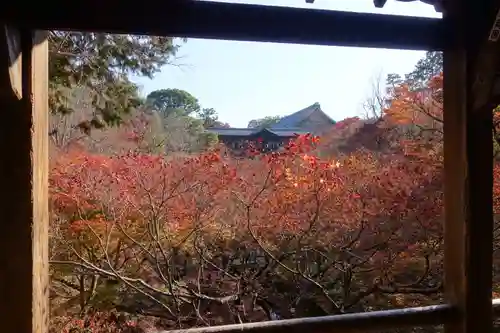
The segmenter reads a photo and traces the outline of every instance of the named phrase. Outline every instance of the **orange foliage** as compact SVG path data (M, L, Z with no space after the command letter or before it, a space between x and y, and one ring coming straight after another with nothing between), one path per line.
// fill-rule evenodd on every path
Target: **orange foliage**
M366 298L378 293L407 293L416 288L436 293L440 282L435 282L430 290L423 277L439 271L429 266L439 259L442 209L441 166L439 159L420 145L406 143L406 155L378 156L363 150L335 159L317 157L314 150L320 139L306 134L291 143L282 151L261 155L254 151L253 158L246 160L235 160L213 151L194 157L174 158L138 153L109 156L88 153L76 150L60 156L54 163L50 181L52 206L54 217L54 260L60 264L69 263L104 276L117 278L130 288L141 288L152 295L159 286L172 295L191 295L185 301L219 300L225 297L241 297L257 293L269 293L268 275L250 270L240 277L228 272L227 260L256 251L273 264L269 269L289 284L290 292L297 286L308 290L328 312L337 313L359 307ZM177 258L205 263L204 270L190 275L186 268L177 271ZM179 275L188 280L203 279L205 288L178 284ZM203 317L215 324L214 310L207 310ZM217 292L205 290L213 287L216 280L219 287ZM327 286L337 284L341 287L325 292ZM179 308L171 311L172 319L179 316ZM170 308L175 297L162 306Z
M255 305L258 300L272 298L282 317L300 317L300 300L310 300L326 314L373 309L387 305L402 306L434 302L440 297L442 278L443 167L442 137L442 74L430 79L426 88L416 91L404 83L390 91L389 103L380 122L366 123L356 117L337 122L328 141L311 135L299 136L280 151L263 155L257 147L249 146L248 159L234 159L216 150L197 155L172 158L156 154L140 145L148 136L146 119L136 118L125 128L126 147L113 155L93 153L76 147L58 155L53 162L50 183L52 218L52 257L57 265L71 266L70 273L81 278L90 275L116 280L137 298L147 298L139 307L142 314L145 303L153 316L161 314L163 328L172 328L213 325L256 320ZM348 138L355 134L369 142L375 133L386 149L368 151L365 144L334 157L321 155L317 150L344 136ZM494 170L495 183L493 193L495 214L500 214L500 167L497 163ZM74 321L70 325L80 328L84 322ZM96 323L106 317L97 312ZM134 152L123 153L130 144Z
M81 151L73 151L60 157L54 164L50 180L51 198L54 211L61 217L67 218L69 223L69 231L78 233L90 226L96 227L116 223L123 225L140 225L147 222L154 215L169 221L163 226L174 233L193 223L195 218L192 207L204 207L195 213L200 214L208 207L212 207L212 202L228 178L218 178L217 183L211 183L209 177L227 176L229 171L226 167L214 169L214 165L219 161L219 155L215 153L208 153L195 158L176 158L167 160L161 155L130 153L119 156L110 156L95 154L88 154Z
M388 98L389 102L389 107L384 110L387 119L396 124L410 124L418 126L424 126L428 129L438 129L442 128L443 92L443 73L434 77L429 80L424 88L416 90L412 90L409 85L404 83L391 89L390 95Z
M193 156L170 158L161 155L133 152L110 155L97 154L76 148L58 156L53 163L50 181L51 205L53 216L52 257L57 265L73 265L72 274L94 274L119 281L131 291L154 299L168 322L164 328L233 323L215 304L232 304L231 309L250 321L259 317L249 310L235 309L258 298L278 298L280 312L283 317L300 316L298 299L308 297L327 313L338 313L376 308L390 304L395 306L414 305L438 300L441 289L443 200L442 145L439 136L390 136L392 148L381 152L356 149L334 158L320 156L315 149L322 144L316 136L304 135L291 142L281 151L262 155L257 148L249 147L249 159L234 159L216 150ZM395 89L381 125L387 129L416 125L422 132L431 129L440 134L442 103L442 75L431 79L426 91L410 91L405 84ZM362 120L353 117L334 126L336 131L363 130ZM494 212L500 214L500 167L495 165ZM260 269L247 263L253 252L263 257ZM186 308L194 306L199 310L190 313ZM431 295L425 301L421 295Z

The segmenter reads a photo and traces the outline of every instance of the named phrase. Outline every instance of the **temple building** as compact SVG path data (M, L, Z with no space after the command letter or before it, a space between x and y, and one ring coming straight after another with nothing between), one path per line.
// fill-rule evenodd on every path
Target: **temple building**
M251 142L257 145L264 151L274 151L285 145L296 136L309 133L315 135L320 135L331 128L335 121L328 116L321 108L319 102L314 104L292 114L284 117L276 123L270 126L262 128L210 128L209 131L218 135L219 141L223 143L235 151L243 151L248 145Z

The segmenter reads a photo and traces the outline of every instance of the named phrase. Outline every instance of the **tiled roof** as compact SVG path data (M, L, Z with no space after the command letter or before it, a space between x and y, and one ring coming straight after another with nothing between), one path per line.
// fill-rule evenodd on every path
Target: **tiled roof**
M207 129L208 132L213 133L220 135L235 136L249 136L255 132L256 130L252 128L211 128Z
M249 128L211 128L206 131L219 135L232 136L258 136L260 132L267 131L277 136L286 137L291 137L297 135L303 134L307 134L309 132L302 130L304 129L286 128L260 129Z
M279 129L273 128L269 128L268 131L278 136L291 137L297 135L305 134L309 133L309 132L302 129L284 128Z
M255 136L262 131L267 131L278 136L286 137L290 137L297 135L309 133L306 129L300 127L301 123L309 117L310 117L313 112L318 111L322 112L319 102L314 104L292 114L284 117L278 122L264 129L248 128L211 128L207 131L220 135L231 136ZM333 123L336 123L332 120Z
M290 115L284 117L278 122L269 127L272 129L277 128L298 128L301 122L305 120L314 112L318 110L322 112L320 105L321 104L317 103L317 102L309 106Z

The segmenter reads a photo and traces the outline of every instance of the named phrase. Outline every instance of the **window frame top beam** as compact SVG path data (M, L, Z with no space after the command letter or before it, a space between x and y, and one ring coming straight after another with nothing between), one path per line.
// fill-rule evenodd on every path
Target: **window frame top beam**
M178 37L304 44L423 50L443 50L453 43L452 34L448 32L441 19L311 9L187 0L152 0L139 6L126 6L117 0L101 1L70 1L54 0L44 4L44 15L40 15L35 11L26 12L22 1L8 3L0 14L0 19L5 21L23 25L33 29L91 31L99 32L159 35Z

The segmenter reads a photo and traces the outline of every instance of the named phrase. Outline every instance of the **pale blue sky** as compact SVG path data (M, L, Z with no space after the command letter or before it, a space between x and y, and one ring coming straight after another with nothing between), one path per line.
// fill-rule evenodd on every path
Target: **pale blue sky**
M373 80L386 73L398 73L403 74L411 71L415 63L424 55L424 51L410 51L322 46L312 46L285 44L189 39L181 48L177 62L181 66L167 66L152 80L140 78L133 80L141 85L144 95L156 89L175 88L184 89L198 98L202 107L212 107L218 111L220 120L228 123L234 127L246 127L249 120L274 115L286 115L317 102L321 104L323 110L335 120L362 115L362 102L369 94ZM224 0L224 2L234 2L364 12L432 17L440 17L433 7L418 2L404 3L389 0L384 9L378 9L373 6L372 0L316 0L314 5L307 4L304 0Z

